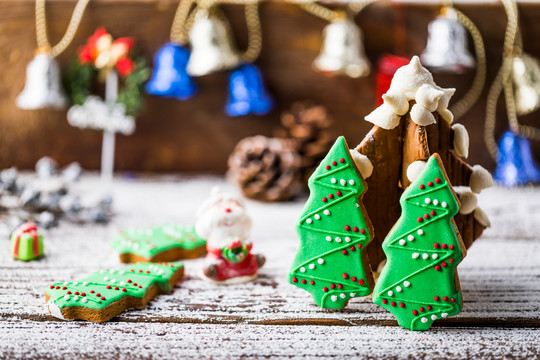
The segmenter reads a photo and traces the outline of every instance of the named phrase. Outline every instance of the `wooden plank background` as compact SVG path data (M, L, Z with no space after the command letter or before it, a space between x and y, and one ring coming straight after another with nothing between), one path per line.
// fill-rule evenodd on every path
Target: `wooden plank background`
M45 259L26 263L11 260L7 234L1 234L4 244L0 259L0 358L59 358L77 356L85 358L170 358L175 355L190 358L233 358L278 356L284 358L350 357L383 358L538 358L540 353L540 192L536 189L488 189L479 196L479 203L494 223L473 246L459 268L465 308L458 316L436 322L431 331L423 333L413 332L398 327L391 314L372 303L369 297L351 300L347 309L340 311L322 310L314 305L309 294L287 283L286 276L298 244L293 227L305 200L283 204L267 204L249 201L247 205L254 222L252 234L255 250L265 254L269 260L254 283L222 287L208 284L197 278L202 266L202 259L186 261L186 278L172 294L159 296L144 309L128 311L107 323L65 322L49 316L44 303L43 289L54 281L77 279L97 269L120 266L117 255L108 247L117 229L170 222L192 223L194 210L207 196L213 186L231 187L220 178L167 176L158 178L118 178L114 188L116 217L106 226L77 226L63 223L58 228L45 232ZM89 176L80 186L89 190L99 188L98 178Z
M130 137L118 136L116 164L117 169L157 171L202 171L223 172L226 168L226 159L239 139L256 134L270 135L279 122L279 114L296 100L312 99L327 106L335 117L337 130L348 137L351 146L358 144L371 126L362 119L374 108L374 75L364 79L328 78L312 71L311 63L321 47L321 32L326 23L292 5L277 1L267 1L260 7L264 37L262 54L258 61L268 85L277 102L277 109L272 114L262 117L227 118L222 110L226 101L227 74L219 73L197 79L201 92L194 98L184 102L150 97L138 121L136 133ZM31 60L36 44L34 29L34 2L30 0L0 0L0 167L16 165L22 168L32 168L37 159L45 155L53 156L62 163L78 160L87 168L99 168L101 136L98 132L75 129L68 125L64 111L26 111L15 108L14 102L24 83L25 66ZM73 44L58 59L63 67L75 56L76 50L97 27L103 25L115 36L134 36L150 63L153 54L167 40L177 0L97 0L90 3ZM402 13L407 27L405 49L409 55L420 53L426 44L428 22L435 17L439 7L436 3L423 4L416 2L399 6L387 1L381 1L366 8L356 19L365 34L366 51L373 65L383 53L394 52L395 19ZM500 64L504 30L506 19L501 5L496 2L467 4L462 1L455 5L477 24L484 37L488 62L488 83L493 79ZM471 133L471 161L491 168L493 164L486 151L481 137L485 112L485 91L481 101L462 120ZM519 3L525 51L540 58L540 22L540 6L536 3ZM62 36L73 7L73 1L51 0L47 2L49 36L53 43ZM475 75L471 72L463 75L435 75L438 85L457 88L456 98L462 97ZM245 48L246 34L242 8L236 6L224 6L240 47ZM506 126L506 117L500 101L498 135ZM538 112L522 119L525 124L538 125ZM535 153L540 156L540 144L534 143Z

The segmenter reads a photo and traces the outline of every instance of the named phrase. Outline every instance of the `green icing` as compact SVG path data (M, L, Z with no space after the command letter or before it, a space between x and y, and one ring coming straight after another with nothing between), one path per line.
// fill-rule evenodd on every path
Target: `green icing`
M344 138L339 137L325 158L309 179L310 195L297 225L297 233L300 239L300 245L289 274L289 282L310 293L316 304L324 308L340 309L346 306L348 300L354 297L369 295L371 278L368 281L362 258L362 252L370 241L371 225L362 212L363 208L360 199L366 188L364 181L359 175Z
M55 283L47 288L45 292L50 296L49 302L53 302L60 308L76 306L92 309L102 309L126 296L130 296L142 298L151 285L156 284L163 292L167 292L171 290L169 280L179 268L183 267L182 262L172 262L170 263L136 263L131 266L118 270L113 269L97 271L78 281Z
M436 154L431 156L422 172L417 178L405 191L400 200L402 215L381 245L387 257L387 262L374 289L373 301L391 312L396 318L400 326L413 330L426 330L430 328L434 320L458 314L463 306L460 292L456 286L457 279L455 275L456 267L462 260L464 251L452 218L458 213L459 205L444 172L440 157Z
M112 248L123 254L128 253L137 255L149 259L161 252L175 248L181 248L187 250L191 250L206 245L206 241L200 237L195 231L194 226L188 225L162 225L164 226L136 229L123 231L117 234L111 244Z

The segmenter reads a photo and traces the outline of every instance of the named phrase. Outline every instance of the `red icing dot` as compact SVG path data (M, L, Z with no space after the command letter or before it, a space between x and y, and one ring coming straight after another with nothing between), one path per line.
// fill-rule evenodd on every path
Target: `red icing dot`
M106 300L106 298L105 297L101 297L101 300Z
M138 288L142 288L141 284L140 286L139 284Z
M454 249L454 245L449 245L449 249L453 250Z
M365 234L366 230L365 232L365 229L361 229L360 232L361 234Z
M97 293L96 296L99 297L102 295L99 293Z
M315 283L312 279L310 282L310 285L315 285Z
M362 247L362 244L358 244L357 247L359 249L363 248Z
M338 196L342 196L342 192L341 191L337 191L336 194Z
M119 287L116 286L114 289L115 290L119 290Z
M394 307L398 306L397 305L396 302L391 302L391 306Z
M443 301L448 301L448 297L446 296L444 296L443 299Z
M340 163L344 163L345 159L344 161L344 158L340 158L339 161Z
M134 286L137 286L137 283L133 283Z
M329 170L331 169L330 165L326 165L326 169Z
M387 304L388 302L388 300L387 299L383 299L382 303L383 301L383 304Z
M431 181L429 181L428 184L429 187L433 187L434 185L435 184Z
M70 295L71 293L71 291L67 291L67 294Z
M133 281L130 279L128 279L127 282L130 283Z
M425 214L424 217L426 220L430 218L429 214Z
M436 266L435 267L436 272L437 271L441 271L443 269L438 265Z
M455 298L451 298L450 300L453 304L455 302Z
M423 223L423 218L422 217L418 217L417 221L421 223L422 221Z
M77 291L73 294L75 295L79 295L79 292Z
M436 301L440 301L440 297L439 296L435 296L434 300Z
M54 289L54 285L52 285L51 284L50 289Z
M85 295L86 297L86 293L82 292L80 295L84 297Z
M134 272L134 269L131 269L130 272Z
M343 255L348 255L348 251L346 250L344 250L342 251Z
M433 216L437 215L436 214L436 213L433 209L431 212L432 217Z
M62 290L66 290L67 288L68 287L64 286L63 285Z
M439 248L440 244L439 246L439 243L434 243L433 247L436 249Z
M332 161L332 165L335 166L337 165L337 162L336 161Z
M421 190L425 189L425 188L424 184L420 184L422 185L419 185L419 187Z
M306 279L302 279L301 283L302 281L302 284L307 284L307 280Z
M436 179L435 177L435 181L437 184L441 183L441 179L437 177Z
M323 290L324 292L328 292L330 290L326 287L324 287Z
M323 197L322 200L323 202L327 202L329 200L325 197Z
M417 310L413 310L412 313L415 317L416 316L418 315L418 311Z
M111 286L109 285L106 286L107 289L111 289Z
M334 199L334 195L333 194L329 194L329 196L327 196L331 199Z
M298 281L299 280L295 277L293 277L292 280L293 283L297 283Z
M331 284L330 287L331 289L335 289L336 285L335 284Z
M428 305L427 308L428 310L432 310L432 306L430 305Z
M405 303L400 303L400 307L403 308L405 308L406 304L405 306Z
M149 274L151 272L147 270L146 273Z
M447 267L447 263L446 262L442 262L441 266L442 264L442 267Z
M342 289L343 287L343 285L342 284L338 284L338 289Z
M449 259L450 264L451 263L454 263L454 259Z
M353 276L351 279L351 281L356 282L357 280L357 278Z
M350 231L351 229L352 228L348 225L347 225L344 227L345 231Z
M356 249L353 245L350 249L353 253Z
M447 244L442 244L442 248L445 249L448 247Z
M95 293L95 291L93 290L91 290L90 293Z
M140 269L138 272L141 273L144 271Z
M358 227L354 227L353 230L355 232L359 232L359 228Z
M348 279L349 277L349 275L347 273L343 273L342 276L344 279Z
M425 310L425 308L424 307L420 307L419 310L420 312L424 312Z
M361 279L359 281L358 279L358 283L361 285L364 285L364 281L365 280Z

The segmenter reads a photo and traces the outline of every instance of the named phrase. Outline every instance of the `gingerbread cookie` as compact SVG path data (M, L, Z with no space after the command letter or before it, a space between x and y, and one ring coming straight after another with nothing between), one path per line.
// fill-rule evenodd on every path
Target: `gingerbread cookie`
M373 223L376 240L368 246L368 254L374 271L385 257L381 249L381 243L400 216L399 200L404 190L412 182L409 177L413 177L421 171L429 157L435 153L439 154L452 184L460 187L457 192L461 202L461 207L455 221L467 248L482 234L483 230L490 225L488 218L482 210L476 206L476 194L493 184L490 174L479 165L471 166L462 159L468 156L468 133L462 125L457 124L451 125L454 115L446 108L455 89L445 89L436 85L431 74L420 63L419 59L415 55L409 64L398 69L395 74L389 89L383 97L384 102L370 114L365 119L375 125L355 150L368 158L373 165L373 174L366 181L370 190L363 199Z
M300 245L289 274L289 282L311 294L316 304L324 308L340 309L346 306L351 298L369 295L374 284L365 251L366 246L372 238L372 227L362 203L361 199L367 187L343 137L339 137L327 155L309 179L310 196L297 224L297 232L300 239Z
M181 262L174 263L137 263L129 267L119 270L103 270L95 272L80 280L76 281L54 283L45 290L46 302L50 313L55 317L66 320L82 319L87 321L100 322L107 321L129 308L142 308L150 301L160 293L169 293L176 283L183 277L184 267Z
M163 226L122 231L116 235L111 246L120 253L120 259L122 263L145 262L173 261L181 259L190 259L200 257L206 255L206 241L199 236L193 226L183 225L165 225Z
M387 256L387 262L380 275L373 292L373 301L394 314L400 326L413 330L428 330L435 320L459 314L462 307L462 300L456 268L465 256L466 250L453 219L459 209L459 203L450 183L442 162L438 154L433 154L416 179L404 192L400 201L403 213L382 244L383 250Z

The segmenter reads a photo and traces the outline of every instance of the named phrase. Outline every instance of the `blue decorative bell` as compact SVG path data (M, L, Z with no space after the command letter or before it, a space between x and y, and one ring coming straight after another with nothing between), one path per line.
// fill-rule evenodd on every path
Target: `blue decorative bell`
M186 71L186 67L190 56L189 50L175 43L169 42L159 49L154 58L154 68L152 76L146 86L147 93L154 95L168 97L174 97L178 99L183 100L190 98L196 91L196 86Z
M497 182L508 187L524 185L528 183L536 183L540 182L540 170L533 158L529 140L526 138L515 134L511 131L506 131L503 135L499 143L499 153L496 170L494 177Z
M260 72L256 66L252 64L243 64L231 73L229 81L229 97L224 111L231 117L246 115L250 113L257 115L264 115L271 111L273 107L273 101L264 87L263 80Z

